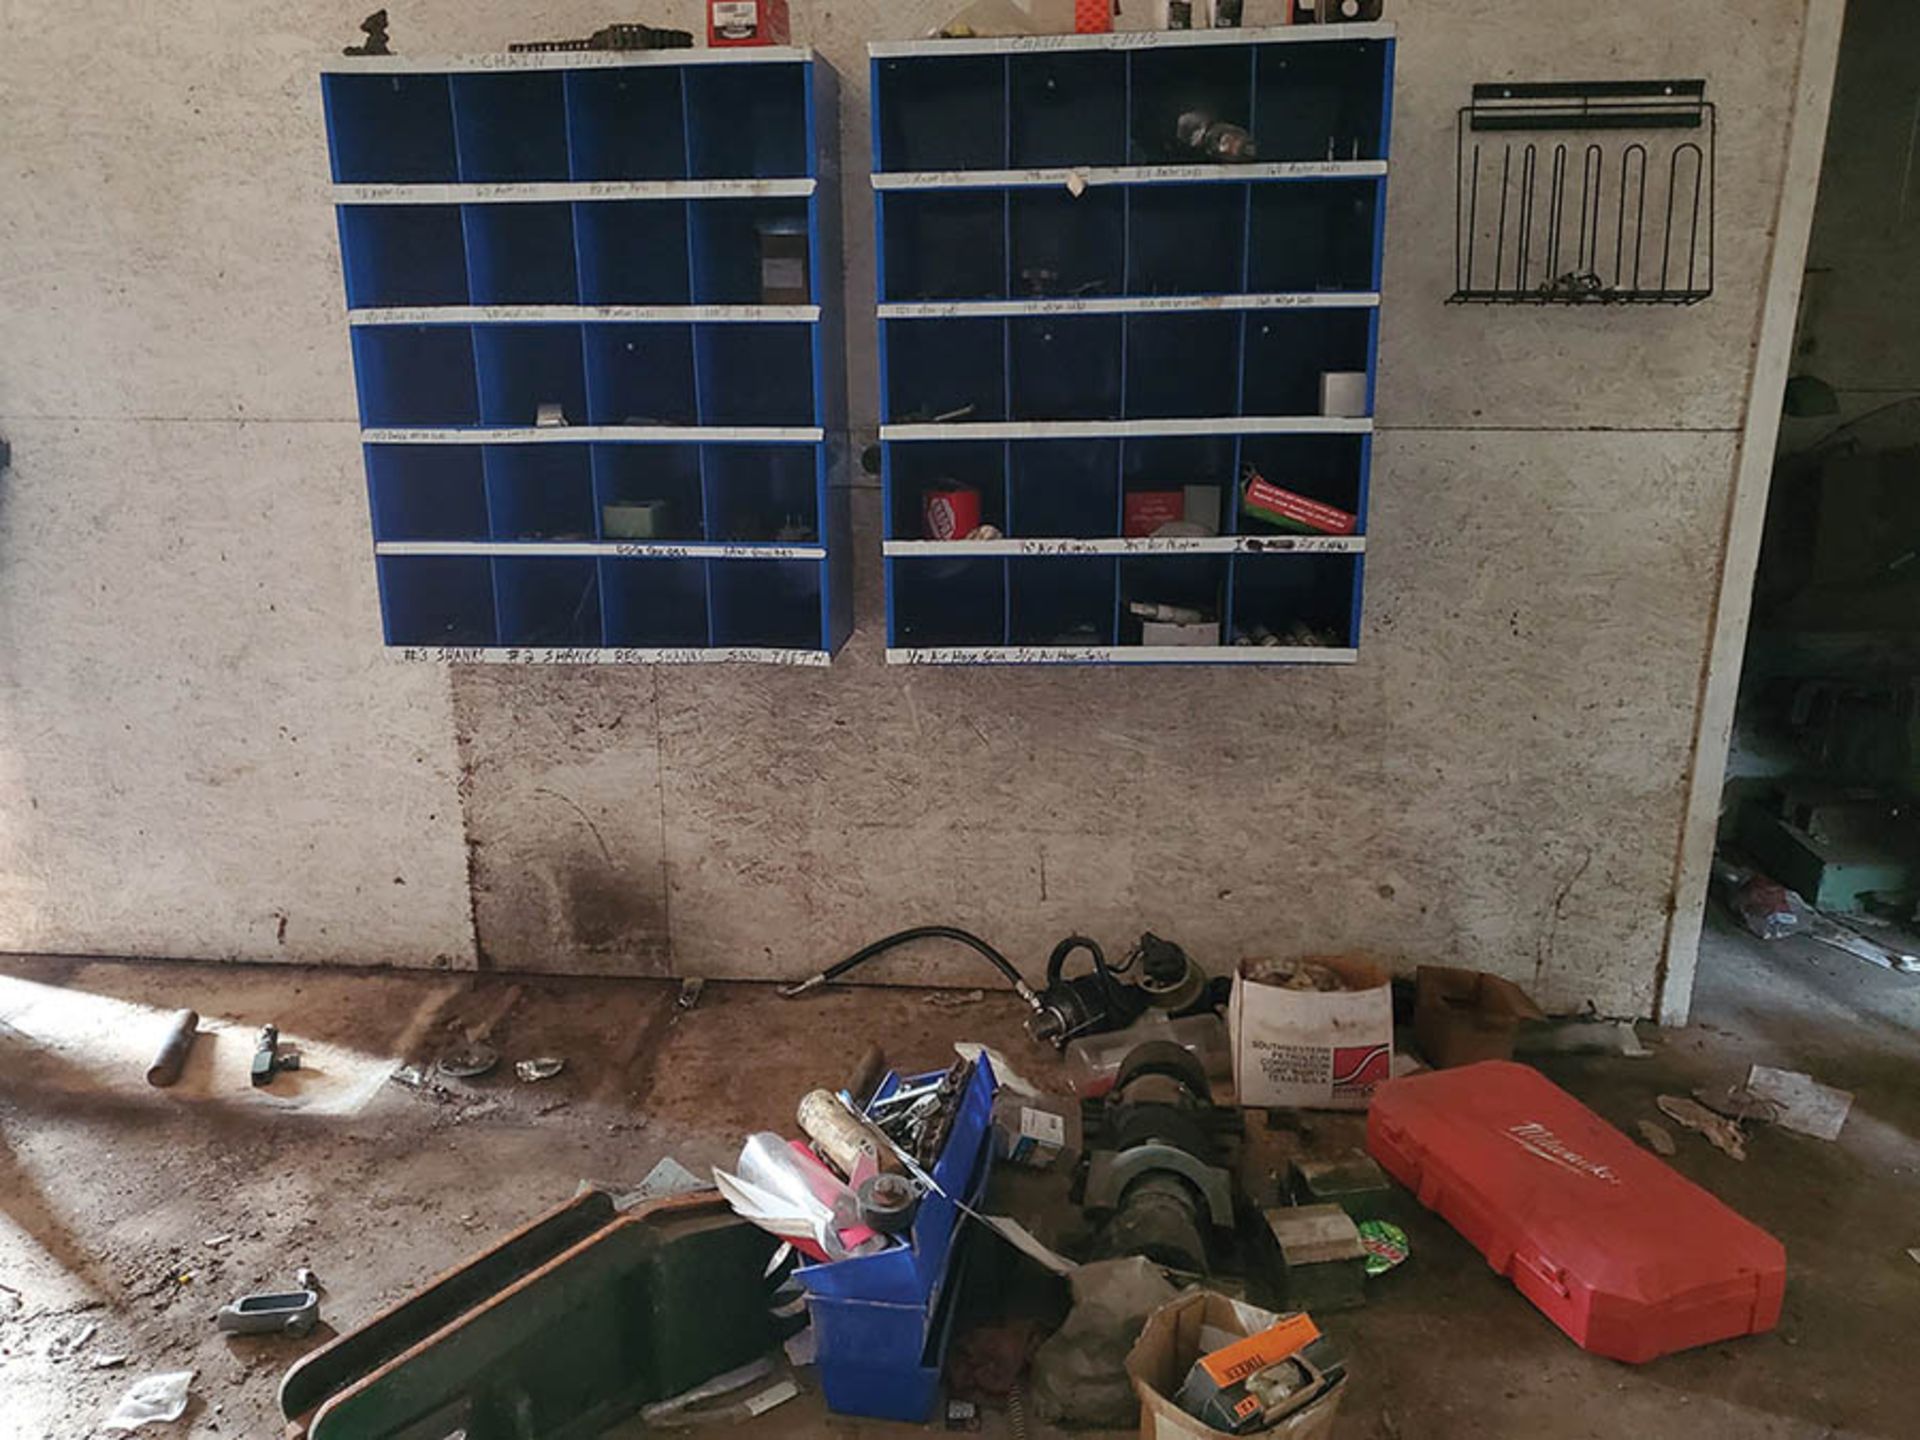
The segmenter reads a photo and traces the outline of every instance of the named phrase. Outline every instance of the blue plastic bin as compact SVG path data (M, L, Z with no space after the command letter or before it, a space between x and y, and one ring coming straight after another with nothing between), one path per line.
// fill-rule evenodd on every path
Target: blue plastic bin
M966 1267L967 1240L963 1233L954 1245L952 1283L944 1287L943 1302L935 1311L920 1350L904 1363L879 1364L830 1356L824 1338L820 1340L819 1365L822 1388L831 1411L838 1414L920 1423L929 1421L939 1392L944 1363L963 1286L960 1282ZM849 1309L896 1307L865 1307L861 1301L839 1302Z
M923 1196L905 1245L872 1255L802 1268L796 1273L806 1291L815 1331L823 1389L834 1413L914 1421L924 1420L937 1390L951 1323L952 1275L957 1269L959 1225L964 1216L953 1197L976 1206L986 1189L992 1159L991 1112L996 1085L988 1061L980 1060L957 1112L946 1146L930 1173L943 1192ZM935 1076L902 1078L894 1074L883 1083L877 1099Z

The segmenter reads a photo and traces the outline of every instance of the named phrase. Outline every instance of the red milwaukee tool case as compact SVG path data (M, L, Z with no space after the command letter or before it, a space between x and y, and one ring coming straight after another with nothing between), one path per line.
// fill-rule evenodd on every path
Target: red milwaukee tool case
M1778 1320L1786 1277L1784 1246L1616 1130L1539 1073L1515 1062L1490 1061L1393 1080L1377 1090L1368 1115L1368 1149L1380 1164L1462 1234L1539 1309L1585 1350L1639 1364L1675 1351L1770 1329Z

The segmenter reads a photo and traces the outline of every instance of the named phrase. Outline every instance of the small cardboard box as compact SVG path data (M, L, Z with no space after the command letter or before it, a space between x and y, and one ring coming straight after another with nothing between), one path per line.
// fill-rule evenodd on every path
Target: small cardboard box
M1452 967L1420 966L1416 974L1415 1040L1417 1048L1432 1067L1443 1069L1489 1060L1511 1060L1517 1033L1523 1023L1547 1018L1537 1005L1514 982L1486 973Z
M1141 1403L1141 1440L1231 1440L1230 1433L1215 1428L1187 1413L1173 1399L1183 1386L1195 1362L1207 1352L1260 1333L1279 1323L1283 1317L1211 1291L1191 1289L1153 1311L1128 1355L1125 1368ZM1259 1435L1277 1440L1323 1440L1330 1435L1346 1385L1344 1369L1315 1398Z
M709 45L713 47L786 45L791 41L789 0L708 0Z
M1244 960L1235 975L1228 1018L1239 1104L1251 1108L1366 1110L1376 1087L1390 1078L1393 1038L1390 974L1381 966L1360 956L1325 956L1309 958L1342 978L1341 991L1298 990L1246 979Z
M1024 1096L1004 1089L996 1095L992 1113L999 1158L1032 1168L1071 1169L1084 1147L1084 1133L1080 1105L1077 1099L1046 1096Z

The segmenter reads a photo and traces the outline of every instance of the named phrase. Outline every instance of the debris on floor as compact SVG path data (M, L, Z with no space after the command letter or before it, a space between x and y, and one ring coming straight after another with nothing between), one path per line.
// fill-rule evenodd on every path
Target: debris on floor
M1807 1074L1754 1065L1750 1072L1746 1088L1750 1093L1774 1106L1773 1122L1786 1129L1826 1141L1837 1141L1855 1099L1851 1093L1821 1084Z
M190 1370L146 1376L134 1383L104 1423L107 1430L129 1432L151 1423L167 1423L178 1419L185 1413L195 1372Z
M1124 1364L1148 1316L1180 1293L1159 1268L1140 1255L1084 1265L1072 1277L1073 1306L1062 1326L1035 1352L1029 1394L1036 1414L1048 1422L1083 1428L1132 1426L1136 1419L1136 1398Z
M1636 1122L1636 1130L1650 1149L1661 1156L1671 1158L1677 1154L1677 1145L1671 1133L1656 1122L1644 1118Z
M514 1068L518 1079L525 1083L537 1083L556 1077L565 1069L566 1061L560 1057L536 1057L516 1062Z
M1677 1123L1703 1136L1718 1149L1735 1160L1744 1161L1746 1157L1744 1133L1739 1123L1715 1112L1693 1098L1662 1095L1655 1101L1662 1112Z

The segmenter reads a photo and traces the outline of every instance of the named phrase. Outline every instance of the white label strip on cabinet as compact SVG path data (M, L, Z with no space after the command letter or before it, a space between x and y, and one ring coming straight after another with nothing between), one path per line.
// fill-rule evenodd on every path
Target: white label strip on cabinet
M1196 164L1008 170L968 170L875 172L870 176L874 189L883 191L916 189L1062 187L1135 184L1377 178L1387 175L1387 162L1379 160L1264 162L1245 164Z
M607 541L388 541L375 544L377 556L477 556L594 557L641 559L799 560L817 561L826 559L826 548L818 545L756 544L719 542Z
M381 56L335 58L320 66L322 74L438 74L483 71L532 71L651 66L675 66L721 63L804 63L816 58L813 49L798 47L727 47L662 49L639 51L522 51L446 57Z
M693 649L474 647L391 646L385 650L389 658L405 662L510 665L684 665L745 663L822 668L830 663L832 654L823 650L795 650L748 647L722 647Z
M911 665L1175 664L1352 664L1358 657L1355 649L1249 646L1224 647L1148 646L1083 647L1027 647L1005 646L918 648L890 648L887 653L888 664Z
M395 205L564 202L634 199L804 198L813 195L817 182L810 178L724 179L653 181L545 181L478 183L370 184L334 184L331 197L336 205Z
M1018 421L901 423L881 426L880 438L885 441L992 439L1058 439L1169 435L1328 433L1370 434L1374 426L1371 417L1290 416L1286 417L1215 417L1180 419L1146 419L1111 421Z
M941 541L903 539L883 541L883 555L893 558L1027 557L1091 555L1363 553L1367 545L1363 536L1276 535L1264 536L1047 538Z
M1086 35L1062 34L970 39L869 42L869 56L878 59L911 57L1049 53L1064 50L1127 51L1224 45L1334 42L1392 39L1396 29L1391 22L1356 23L1301 26L1277 26L1208 30L1149 30Z
M817 323L821 308L811 305L665 305L635 306L529 305L463 305L363 308L347 311L350 326L445 324L528 323L775 323Z
M361 438L365 444L511 444L613 442L636 443L821 443L825 431L814 427L631 426L567 426L548 427L472 428L375 427L362 429Z
M1379 308L1379 293L1329 291L1064 298L883 303L878 306L878 318L897 320L1093 314L1304 309L1360 309Z

